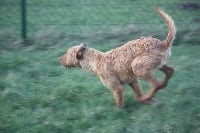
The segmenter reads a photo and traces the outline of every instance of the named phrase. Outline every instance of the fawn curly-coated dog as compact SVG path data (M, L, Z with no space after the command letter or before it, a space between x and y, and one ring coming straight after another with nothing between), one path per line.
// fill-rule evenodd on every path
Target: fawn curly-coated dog
M116 105L119 107L123 107L124 103L123 92L124 94L124 89L123 85L126 83L130 85L135 94L136 99L140 102L145 103L150 103L154 94L160 89L164 88L175 70L167 65L166 66L167 60L171 53L171 46L176 34L176 28L173 20L170 16L160 9L156 7L156 10L166 23L168 28L168 34L165 40L159 40L150 36L148 37L141 37L140 39L132 40L121 46L111 50L104 53L91 48L88 48L85 44L81 44L70 48L67 53L60 57L60 63L68 68L73 67L77 67L93 73L98 76L104 85L112 90L115 100ZM152 87L146 95L142 95L140 88L138 84L138 79L142 79L150 83ZM157 69L164 72L165 76L164 80L160 82L154 77L153 72Z

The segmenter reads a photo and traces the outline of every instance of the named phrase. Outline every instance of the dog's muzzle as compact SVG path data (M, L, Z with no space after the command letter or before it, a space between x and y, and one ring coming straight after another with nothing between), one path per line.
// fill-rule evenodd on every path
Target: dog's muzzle
M60 58L59 56L59 63L64 66L65 66L65 60L62 55Z

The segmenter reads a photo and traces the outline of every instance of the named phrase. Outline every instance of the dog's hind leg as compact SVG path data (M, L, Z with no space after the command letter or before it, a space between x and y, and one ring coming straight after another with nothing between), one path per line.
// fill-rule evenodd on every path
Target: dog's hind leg
M134 59L132 63L132 70L135 76L144 80L150 83L152 87L151 88L148 93L140 97L139 100L141 102L143 102L151 100L154 94L161 88L162 88L162 82L157 81L157 79L153 76L153 72L159 65L161 61L161 57L152 55L145 55Z
M143 95L144 96L140 97L139 101L143 102L151 100L155 93L156 93L162 86L163 88L162 83L158 82L154 76L151 76L151 77L146 80L152 85L150 86L152 86L150 90L149 90L147 94Z
M164 88L167 84L169 79L170 79L174 72L174 69L166 65L165 65L160 68L158 69L161 71L165 73L165 77L161 84L161 88L160 89Z
M132 89L134 93L137 100L138 101L145 104L151 104L153 101L151 98L147 100L143 101L141 101L142 95L142 91L141 93L140 87L137 80L133 81L135 82L129 83L129 85Z

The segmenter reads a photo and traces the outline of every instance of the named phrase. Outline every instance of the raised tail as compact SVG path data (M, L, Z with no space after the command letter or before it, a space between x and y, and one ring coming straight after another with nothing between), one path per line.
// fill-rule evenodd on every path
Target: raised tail
M160 9L161 8L156 7L155 9L158 13L164 20L167 25L168 29L168 33L167 37L164 41L163 40L165 47L169 47L172 43L175 38L176 33L176 29L174 21L169 15Z

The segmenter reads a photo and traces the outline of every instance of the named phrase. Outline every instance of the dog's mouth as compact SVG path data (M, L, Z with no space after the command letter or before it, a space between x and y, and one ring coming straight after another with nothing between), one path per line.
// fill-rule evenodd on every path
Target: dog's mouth
M66 69L74 68L76 66L72 65L65 65Z

